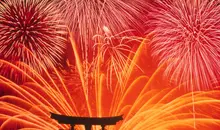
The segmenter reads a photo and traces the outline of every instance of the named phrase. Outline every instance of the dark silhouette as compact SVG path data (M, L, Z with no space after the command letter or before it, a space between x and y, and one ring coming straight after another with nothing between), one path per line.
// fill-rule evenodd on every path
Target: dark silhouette
M115 125L118 121L123 120L122 115L121 116L107 117L77 117L61 115L57 114L51 113L51 118L56 120L61 124L70 124L71 126L71 130L74 130L74 126L77 124L80 125L84 125L86 130L91 130L92 125L101 125L102 129L103 130L105 130L105 126L108 125Z

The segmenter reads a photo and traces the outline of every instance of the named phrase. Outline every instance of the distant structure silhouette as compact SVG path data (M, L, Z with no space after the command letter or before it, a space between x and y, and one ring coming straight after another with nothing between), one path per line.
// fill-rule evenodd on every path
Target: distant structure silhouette
M71 130L74 130L75 125L84 125L86 130L91 130L93 124L94 125L101 125L102 129L103 130L105 130L105 126L108 125L115 125L118 121L123 120L122 114L121 116L107 117L77 117L62 115L51 113L51 118L56 120L61 124L70 124L71 126Z

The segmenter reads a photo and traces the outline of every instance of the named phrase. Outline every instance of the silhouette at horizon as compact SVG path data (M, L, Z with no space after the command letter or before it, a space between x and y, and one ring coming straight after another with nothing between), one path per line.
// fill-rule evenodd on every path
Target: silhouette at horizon
M94 125L100 125L102 128L102 130L105 130L105 126L108 125L116 125L116 123L123 119L122 114L121 116L105 117L83 117L69 116L63 115L52 113L51 114L51 118L56 120L59 122L57 123L64 124L70 124L71 126L71 130L74 130L75 125L83 125L85 126L85 130L91 130L93 124Z

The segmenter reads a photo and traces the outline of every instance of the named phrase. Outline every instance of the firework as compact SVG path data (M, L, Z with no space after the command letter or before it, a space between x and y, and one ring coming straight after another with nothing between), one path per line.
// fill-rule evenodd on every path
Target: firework
M129 0L125 2L126 1L110 0L93 0L89 1L85 0L64 0L60 2L60 4L64 17L65 17L70 29L82 40L82 44L89 44L92 39L93 36L101 32L102 32L103 25L104 26L108 26L111 32L115 34L122 31L132 28L133 29L138 29L142 28L143 15L145 1L135 0L136 1L131 1ZM78 41L77 39L77 43L81 43Z
M220 63L219 65L220 57L220 35L219 31L220 27L220 13L219 15L220 7L218 4L219 1L213 0L186 0L166 1L162 1L158 0L154 6L152 3L151 8L152 12L151 15L151 19L148 23L148 27L153 27L154 33L155 34L151 45L152 49L152 56L159 61L159 65L166 62L169 64L165 72L165 76L170 78L172 82L174 82L177 84L185 84L187 90L200 90L204 89L206 90L215 87L220 77Z
M18 64L22 62L27 64L36 70L40 72L40 68L36 59L38 59L45 67L49 68L52 66L46 60L50 60L54 66L60 66L63 60L63 56L65 48L65 41L66 29L62 20L60 20L61 16L58 11L55 7L53 2L46 0L5 0L0 2L0 48L0 58ZM13 74L13 70L11 70Z
M77 45L81 52L80 56L85 63L85 75L87 75L86 79L88 79L90 74L89 73L90 65L91 60L92 62L96 52L93 49L94 44L92 39L94 35L100 34L104 34L103 26L107 26L112 34L116 34L125 30L131 29L135 29L137 33L143 32L142 26L144 22L144 15L145 10L144 6L145 2L144 0L129 0L125 1L119 0L61 0L58 4L60 5L56 6L61 9L67 25L74 34ZM85 79L85 83L88 87L89 82Z
M100 66L101 70L100 71L107 71L103 73L107 73L107 78L105 78L111 82L106 84L109 84L109 86L112 86L111 81L113 76L116 76L119 83L122 83L125 78L123 77L126 72L122 72L128 70L126 64L135 64L130 62L133 60L129 59L132 57L130 55L136 53L132 49L132 48L136 41L137 42L139 43L144 39L136 36L126 36L126 32L131 32L132 30L123 31L123 32L113 35L109 29L105 26L104 25L103 29L105 33L104 35L95 35L93 38L95 42L94 47L97 51L97 54L94 59L92 64L97 68L97 66Z
M197 108L196 117L198 118L193 119L193 113L191 112L193 104L192 102L191 93L185 93L177 87L161 89L151 87L157 85L153 82L157 82L157 76L153 76L150 80L145 76L140 76L132 82L122 94L115 91L110 99L105 91L100 91L101 96L97 96L101 102L98 106L102 111L102 115L107 116L112 116L122 114L124 114L124 120L115 127L109 126L108 129L112 130L153 129L151 130L164 129L194 129L193 123L196 122L197 129L211 129L216 130L220 128L219 124L220 122L218 113L219 113L220 102L218 98L220 93L218 90L205 92L195 92L195 99L194 104ZM88 108L85 104L85 100L76 96L72 96L72 100L78 101L73 104L70 101L64 90L64 86L55 87L56 83L50 85L43 79L44 85L39 85L42 83L32 82L19 86L6 79L1 76L1 87L8 94L0 97L0 119L1 123L0 128L3 129L46 129L50 130L57 129L68 129L70 126L58 124L55 120L50 119L50 115L49 112L53 112L73 116L88 116ZM68 88L68 93L72 95L79 94L79 91L73 93L71 85ZM94 109L95 105L92 111L94 116L98 109ZM112 103L105 104L106 100L108 100L111 99ZM83 130L83 127L77 126L77 129ZM94 129L99 129L98 127L94 127ZM92 99L90 99L90 103L92 103ZM136 88L138 84L139 89ZM86 108L86 111L82 110Z
M68 129L70 126L58 124L55 120L50 119L50 112L67 115L76 116L107 116L124 115L124 120L116 125L116 127L109 126L108 130L119 130L148 129L152 130L163 129L194 129L194 122L196 122L196 129L207 129L218 130L220 127L219 113L220 101L219 99L220 91L218 90L203 92L194 92L194 102L192 102L191 93L186 93L178 87L167 87L168 83L160 78L165 67L165 65L161 65L150 78L144 75L138 76L131 82L131 84L126 83L126 89L121 90L120 83L116 86L112 93L109 93L104 84L106 80L104 80L106 73L97 74L97 77L99 84L93 88L94 93L87 95L82 85L75 88L75 82L72 78L72 75L68 76L67 75L63 76L57 72L55 66L53 69L56 75L52 78L49 72L43 77L36 72L34 78L33 78L23 71L19 70L30 78L30 82L24 84L19 86L3 76L0 76L0 90L6 92L0 98L0 129L45 129L49 130L58 129ZM144 47L140 46L132 61L136 63ZM19 68L6 61L0 60L0 61L19 69ZM129 68L130 72L134 70L134 64L130 64ZM192 113L192 106L196 107L196 113ZM80 126L75 126L80 130L84 130L84 128ZM98 126L92 128L95 130L101 129ZM83 76L80 70L78 74ZM123 75L127 76L128 72ZM81 79L80 77L75 80ZM75 67L78 69L81 67Z

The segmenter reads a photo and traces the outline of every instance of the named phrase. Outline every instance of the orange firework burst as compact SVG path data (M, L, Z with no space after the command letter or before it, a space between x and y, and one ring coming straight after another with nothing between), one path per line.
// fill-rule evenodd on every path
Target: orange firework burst
M58 124L55 120L50 119L50 112L74 116L105 116L124 115L124 120L115 127L111 126L108 127L109 130L169 130L175 129L186 130L194 129L205 130L209 129L216 130L220 129L220 117L219 113L220 103L220 90L215 90L204 92L194 92L194 102L192 102L192 93L186 93L178 87L170 87L168 83L162 80L161 76L166 66L165 64L160 66L150 78L142 74L138 74L139 76L132 77L132 74L135 73L135 65L130 63L127 67L122 68L128 70L123 74L127 77L124 81L124 86L116 85L112 93L110 93L105 84L106 73L94 71L95 75L94 79L97 84L90 90L95 93L86 93L82 80L82 86L67 86L62 77L54 67L55 80L46 72L47 79L45 79L37 73L32 72L36 75L35 78L27 76L32 81L19 86L8 79L0 76L1 89L8 93L0 97L0 119L1 129L45 129L49 130L58 129L68 129L70 126ZM143 51L145 39L136 51L136 54L131 57L132 61L137 64ZM77 55L77 50L74 55L78 60L76 66L80 75L83 77L83 70L81 62ZM1 60L3 62L16 68L17 67L5 61ZM101 128L94 126L92 130L97 130ZM80 130L85 130L80 126L75 127ZM72 48L76 47L74 42ZM191 110L195 107L196 111Z
M63 60L63 55L66 48L65 41L66 41L64 36L67 34L65 26L61 19L61 16L56 8L54 3L50 1L46 0L4 0L0 2L0 58L16 64L18 64L18 62L22 62L28 64L32 68L40 72L42 67L39 67L38 63L34 57L35 57L47 68L51 68L47 61L48 59L56 66L60 65ZM14 75L14 70L10 69L5 69L5 66L1 65L4 69L1 69L1 73L4 73L4 71L11 71L11 73L5 73L9 75L8 77L19 78Z

